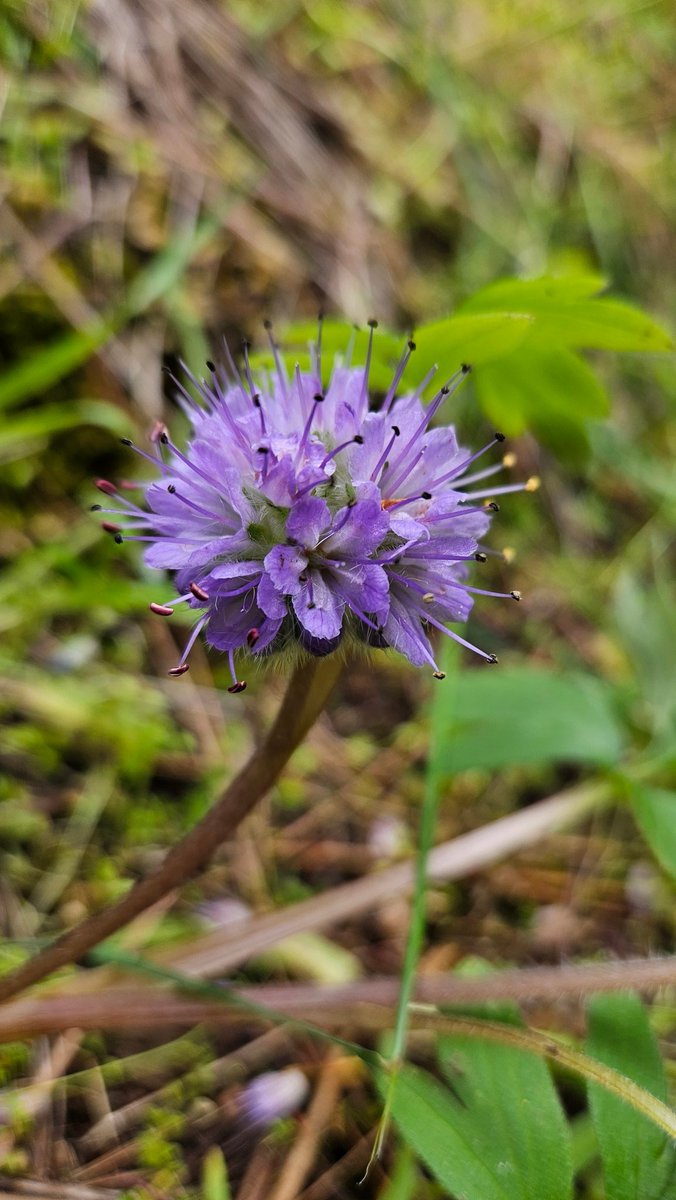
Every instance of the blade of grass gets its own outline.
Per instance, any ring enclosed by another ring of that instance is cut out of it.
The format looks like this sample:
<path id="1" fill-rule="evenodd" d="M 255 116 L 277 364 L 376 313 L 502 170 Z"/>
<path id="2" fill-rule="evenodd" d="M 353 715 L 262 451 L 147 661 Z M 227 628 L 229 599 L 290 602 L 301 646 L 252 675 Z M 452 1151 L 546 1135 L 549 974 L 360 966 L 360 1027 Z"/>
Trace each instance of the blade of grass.
<path id="1" fill-rule="evenodd" d="M 430 741 L 415 866 L 414 885 L 410 923 L 405 951 L 390 1059 L 390 1071 L 383 1111 L 368 1168 L 380 1156 L 390 1123 L 398 1077 L 404 1064 L 409 1023 L 410 1006 L 413 998 L 417 969 L 422 949 L 425 930 L 425 910 L 428 874 L 428 861 L 434 842 L 439 800 L 441 773 L 441 749 L 448 722 L 448 692 L 444 697 L 444 704 L 438 703 L 438 692 L 430 708 Z M 446 688 L 451 687 L 457 670 L 457 656 L 454 646 L 449 643 L 444 649 L 443 668 L 447 676 Z"/>

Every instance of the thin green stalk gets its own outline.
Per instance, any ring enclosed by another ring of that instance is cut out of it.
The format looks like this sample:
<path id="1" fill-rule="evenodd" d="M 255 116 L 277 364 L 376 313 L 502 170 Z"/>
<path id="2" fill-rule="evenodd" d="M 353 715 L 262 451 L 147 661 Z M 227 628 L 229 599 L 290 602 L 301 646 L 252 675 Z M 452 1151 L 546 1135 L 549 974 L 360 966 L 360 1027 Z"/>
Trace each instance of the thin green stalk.
<path id="1" fill-rule="evenodd" d="M 411 1004 L 414 992 L 418 965 L 423 946 L 426 921 L 425 913 L 428 873 L 428 859 L 434 845 L 440 790 L 440 774 L 438 762 L 438 753 L 444 726 L 448 719 L 448 697 L 446 693 L 443 705 L 437 702 L 431 703 L 430 736 L 429 751 L 415 865 L 414 887 L 410 922 L 405 951 L 390 1059 L 390 1075 L 382 1114 L 369 1165 L 379 1157 L 389 1128 L 398 1076 L 405 1059 Z M 453 646 L 448 645 L 445 649 L 443 666 L 448 677 L 455 677 L 457 657 Z M 452 686 L 452 678 L 447 678 L 445 688 Z"/>

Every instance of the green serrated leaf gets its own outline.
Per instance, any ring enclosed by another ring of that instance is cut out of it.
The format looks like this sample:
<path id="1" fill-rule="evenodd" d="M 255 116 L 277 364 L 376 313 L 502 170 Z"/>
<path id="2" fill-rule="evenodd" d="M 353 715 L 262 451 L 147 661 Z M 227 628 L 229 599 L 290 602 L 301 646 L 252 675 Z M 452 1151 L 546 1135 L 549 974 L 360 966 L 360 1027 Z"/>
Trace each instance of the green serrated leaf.
<path id="1" fill-rule="evenodd" d="M 614 763 L 622 753 L 623 735 L 612 708 L 612 692 L 600 681 L 585 675 L 556 676 L 545 671 L 525 667 L 481 672 L 466 672 L 458 678 L 445 740 L 440 754 L 442 771 L 447 774 L 478 767 L 493 769 L 508 765 L 565 761 L 597 763 Z"/>
<path id="2" fill-rule="evenodd" d="M 676 1148 L 667 1136 L 649 1120 L 603 1088 L 589 1084 L 590 1105 L 602 1154 L 607 1197 L 613 1200 L 669 1200 L 676 1192 Z M 588 1008 L 589 1030 L 587 1049 L 590 1055 L 634 1080 L 662 1101 L 666 1100 L 666 1080 L 657 1042 L 650 1028 L 644 1007 L 637 996 L 627 993 L 594 997 Z"/>
<path id="3" fill-rule="evenodd" d="M 637 784 L 631 788 L 630 802 L 634 817 L 645 839 L 665 871 L 676 880 L 676 792 Z"/>

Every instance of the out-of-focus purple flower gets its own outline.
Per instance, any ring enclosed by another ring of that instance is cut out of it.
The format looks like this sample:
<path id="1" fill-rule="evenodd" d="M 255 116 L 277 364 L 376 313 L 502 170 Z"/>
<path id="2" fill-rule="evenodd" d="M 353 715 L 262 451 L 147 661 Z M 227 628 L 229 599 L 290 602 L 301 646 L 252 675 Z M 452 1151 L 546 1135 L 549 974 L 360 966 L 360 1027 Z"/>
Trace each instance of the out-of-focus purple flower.
<path id="1" fill-rule="evenodd" d="M 167 617 L 177 603 L 186 603 L 199 615 L 180 662 L 169 674 L 185 673 L 189 651 L 202 630 L 208 643 L 228 654 L 235 692 L 246 687 L 235 671 L 235 653 L 243 650 L 259 658 L 293 646 L 318 657 L 357 643 L 396 649 L 417 665 L 427 664 L 441 678 L 428 634 L 436 628 L 492 663 L 495 656 L 469 643 L 445 623 L 466 621 L 476 594 L 499 595 L 467 584 L 468 565 L 486 558 L 481 546 L 499 493 L 536 487 L 537 481 L 466 491 L 502 469 L 502 462 L 475 472 L 474 461 L 504 439 L 498 433 L 476 454 L 459 446 L 453 426 L 431 427 L 443 401 L 459 387 L 470 368 L 462 364 L 425 407 L 420 397 L 430 377 L 416 390 L 397 397 L 398 386 L 415 343 L 408 342 L 386 397 L 375 407 L 369 392 L 370 345 L 365 368 L 335 362 L 328 387 L 322 390 L 321 326 L 310 369 L 288 376 L 274 343 L 276 371 L 253 376 L 245 353 L 245 374 L 240 375 L 229 355 L 226 369 L 209 364 L 210 380 L 190 378 L 201 403 L 180 383 L 179 402 L 192 422 L 193 434 L 184 451 L 172 442 L 164 425 L 153 433 L 154 453 L 133 447 L 157 469 L 160 478 L 145 487 L 146 510 L 134 504 L 105 479 L 97 482 L 101 491 L 116 498 L 115 521 L 104 525 L 118 540 L 146 542 L 146 564 L 173 572 L 179 597 L 150 608 Z"/>
<path id="2" fill-rule="evenodd" d="M 307 1078 L 299 1068 L 292 1067 L 281 1071 L 274 1071 L 262 1073 L 248 1083 L 242 1091 L 240 1098 L 242 1117 L 253 1126 L 267 1127 L 276 1120 L 289 1116 L 298 1110 L 306 1100 L 309 1089 Z"/>

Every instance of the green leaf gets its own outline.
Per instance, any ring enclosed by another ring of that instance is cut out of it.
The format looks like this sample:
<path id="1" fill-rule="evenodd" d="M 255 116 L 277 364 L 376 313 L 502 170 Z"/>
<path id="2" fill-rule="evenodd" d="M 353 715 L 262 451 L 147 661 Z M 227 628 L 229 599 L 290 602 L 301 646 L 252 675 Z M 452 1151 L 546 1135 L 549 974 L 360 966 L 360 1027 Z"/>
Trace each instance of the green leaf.
<path id="1" fill-rule="evenodd" d="M 661 352 L 673 350 L 673 340 L 664 329 L 639 310 L 621 301 L 601 299 L 581 301 L 547 313 L 539 313 L 534 323 L 531 336 L 534 344 L 553 346 L 563 345 L 628 352 Z"/>
<path id="2" fill-rule="evenodd" d="M 573 1193 L 571 1136 L 546 1063 L 536 1056 L 510 1046 L 455 1035 L 440 1038 L 438 1050 L 442 1071 L 461 1102 L 468 1133 L 472 1128 L 483 1141 L 486 1158 L 495 1162 L 497 1173 L 509 1181 L 510 1195 L 521 1200 L 545 1196 L 550 1200 L 563 1200 Z"/>
<path id="3" fill-rule="evenodd" d="M 545 1063 L 520 1050 L 458 1037 L 440 1039 L 440 1050 L 452 1090 L 448 1091 L 425 1072 L 407 1065 L 401 1072 L 391 1112 L 403 1136 L 440 1182 L 454 1196 L 471 1200 L 569 1200 L 572 1193 L 571 1154 L 566 1124 Z"/>
<path id="4" fill-rule="evenodd" d="M 465 672 L 458 680 L 441 757 L 444 773 L 449 774 L 473 768 L 496 768 L 509 765 L 563 761 L 613 764 L 621 756 L 623 740 L 621 730 L 613 712 L 610 689 L 600 681 L 585 675 L 556 676 L 542 670 L 524 667 Z"/>
<path id="5" fill-rule="evenodd" d="M 645 839 L 665 871 L 676 880 L 676 792 L 658 788 L 635 784 L 630 795 L 630 802 L 634 817 Z"/>
<path id="6" fill-rule="evenodd" d="M 419 382 L 433 365 L 438 365 L 439 370 L 435 382 L 442 383 L 465 363 L 475 366 L 502 358 L 524 342 L 532 323 L 531 315 L 518 313 L 491 313 L 472 315 L 456 315 L 420 328 L 415 332 L 416 351 L 413 355 L 406 374 Z"/>
<path id="7" fill-rule="evenodd" d="M 665 1134 L 641 1114 L 598 1085 L 589 1084 L 590 1105 L 602 1154 L 607 1196 L 613 1200 L 668 1200 L 676 1186 L 676 1147 Z M 597 1060 L 615 1068 L 663 1101 L 667 1099 L 666 1081 L 657 1043 L 649 1025 L 644 1007 L 637 996 L 628 993 L 595 997 L 591 1000 L 588 1011 L 589 1027 L 587 1050 Z"/>
<path id="8" fill-rule="evenodd" d="M 605 417 L 609 409 L 608 398 L 593 372 L 579 356 L 566 349 L 548 350 L 529 347 L 521 353 L 512 354 L 499 360 L 479 367 L 473 377 L 479 401 L 494 425 L 510 436 L 518 435 L 528 428 L 537 426 L 546 432 L 549 419 L 560 415 L 575 422 Z"/>
<path id="9" fill-rule="evenodd" d="M 664 329 L 639 310 L 621 301 L 592 297 L 606 282 L 592 274 L 576 274 L 569 277 L 543 277 L 533 280 L 510 279 L 498 281 L 471 297 L 461 306 L 460 314 L 473 313 L 517 312 L 530 315 L 533 319 L 528 339 L 528 349 L 537 345 L 552 348 L 570 346 L 627 351 L 666 351 L 674 348 L 672 339 Z"/>
<path id="10" fill-rule="evenodd" d="M 485 1160 L 482 1145 L 476 1146 L 472 1137 L 458 1125 L 459 1105 L 442 1085 L 420 1069 L 407 1065 L 400 1071 L 392 1106 L 392 1116 L 405 1139 L 442 1184 L 454 1195 L 460 1194 L 467 1200 L 511 1200 L 511 1194 L 506 1188 L 502 1179 Z"/>
<path id="11" fill-rule="evenodd" d="M 499 280 L 478 291 L 461 305 L 460 312 L 482 312 L 500 310 L 515 310 L 534 311 L 538 308 L 585 299 L 595 295 L 607 287 L 608 281 L 598 274 L 586 272 L 559 276 L 545 276 L 530 279 L 508 278 Z"/>

